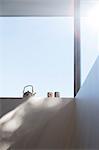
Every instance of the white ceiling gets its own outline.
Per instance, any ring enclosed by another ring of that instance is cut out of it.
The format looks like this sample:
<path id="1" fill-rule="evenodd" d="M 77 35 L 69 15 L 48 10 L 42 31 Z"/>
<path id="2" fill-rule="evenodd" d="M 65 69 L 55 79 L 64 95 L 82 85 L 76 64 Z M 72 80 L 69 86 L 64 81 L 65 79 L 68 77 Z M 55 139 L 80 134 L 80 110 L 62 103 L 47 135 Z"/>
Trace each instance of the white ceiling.
<path id="1" fill-rule="evenodd" d="M 3 16 L 62 16 L 66 15 L 70 16 L 73 15 L 73 1 L 75 0 L 0 0 L 0 15 Z"/>
<path id="2" fill-rule="evenodd" d="M 75 0 L 0 0 L 0 16 L 72 16 L 74 11 L 74 1 L 77 1 Z M 81 4 L 81 9 L 85 12 L 89 5 L 92 4 L 92 6 L 94 2 L 99 1 L 99 0 L 80 0 L 82 5 Z"/>

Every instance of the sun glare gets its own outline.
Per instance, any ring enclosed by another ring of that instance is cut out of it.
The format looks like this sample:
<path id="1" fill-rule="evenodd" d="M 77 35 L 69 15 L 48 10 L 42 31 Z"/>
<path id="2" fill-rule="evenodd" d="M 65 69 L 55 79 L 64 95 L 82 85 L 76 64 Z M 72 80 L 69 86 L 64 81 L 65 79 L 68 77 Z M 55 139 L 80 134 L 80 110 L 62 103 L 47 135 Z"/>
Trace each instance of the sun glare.
<path id="1" fill-rule="evenodd" d="M 97 4 L 90 8 L 90 9 L 87 14 L 87 19 L 89 27 L 90 27 L 94 30 L 99 32 L 99 15 L 98 17 L 99 13 L 99 3 L 97 3 Z"/>

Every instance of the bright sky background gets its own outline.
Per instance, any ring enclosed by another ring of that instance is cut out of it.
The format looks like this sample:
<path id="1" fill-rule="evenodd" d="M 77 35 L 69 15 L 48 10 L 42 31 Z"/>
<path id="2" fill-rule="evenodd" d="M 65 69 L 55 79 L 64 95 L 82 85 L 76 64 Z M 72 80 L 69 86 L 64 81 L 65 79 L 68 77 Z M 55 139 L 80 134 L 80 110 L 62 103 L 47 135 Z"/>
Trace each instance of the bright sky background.
<path id="1" fill-rule="evenodd" d="M 12 17 L 6 18 L 8 17 L 1 17 L 0 20 L 0 97 L 5 96 L 10 96 L 17 97 L 22 96 L 23 87 L 29 84 L 33 85 L 36 92 L 38 96 L 46 97 L 48 91 L 59 91 L 62 97 L 73 97 L 74 69 L 74 25 L 73 18 L 67 17 L 17 17 L 19 18 Z M 81 18 L 81 83 L 83 84 L 87 76 L 99 53 L 99 28 L 93 28 L 92 24 L 88 22 L 88 18 Z"/>
<path id="2" fill-rule="evenodd" d="M 37 96 L 46 96 L 48 91 L 59 91 L 62 97 L 73 97 L 73 89 L 74 75 L 73 71 L 74 51 L 74 31 L 73 18 L 65 17 L 27 17 L 20 17 L 16 18 L 10 17 L 0 18 L 0 96 L 22 96 L 22 91 L 24 86 L 29 84 L 33 85 L 36 92 L 37 92 Z"/>
<path id="3" fill-rule="evenodd" d="M 98 54 L 99 56 L 99 1 L 89 1 L 88 5 L 85 4 L 87 4 L 86 2 L 84 3 L 83 8 L 81 12 L 81 16 L 83 16 L 85 17 L 81 17 L 80 23 L 81 27 L 81 84 L 83 85 L 84 82 L 92 67 L 95 62 L 95 59 L 96 61 Z M 87 6 L 87 7 L 86 11 L 84 11 L 86 6 Z"/>
<path id="4" fill-rule="evenodd" d="M 93 28 L 92 24 L 91 23 L 91 27 L 88 22 L 88 17 L 85 18 L 82 18 L 81 21 L 81 82 L 82 86 L 91 69 L 94 64 L 96 59 L 97 59 L 97 57 L 99 54 L 99 29 L 97 28 Z"/>

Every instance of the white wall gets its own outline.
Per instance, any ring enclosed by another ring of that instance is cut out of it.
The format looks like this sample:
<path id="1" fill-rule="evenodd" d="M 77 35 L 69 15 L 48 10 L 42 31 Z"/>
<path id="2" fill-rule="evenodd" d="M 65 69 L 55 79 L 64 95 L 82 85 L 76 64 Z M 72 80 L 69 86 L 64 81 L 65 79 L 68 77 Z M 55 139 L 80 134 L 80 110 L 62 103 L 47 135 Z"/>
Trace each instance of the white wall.
<path id="1" fill-rule="evenodd" d="M 84 84 L 77 95 L 75 101 L 76 99 L 76 127 L 74 133 L 75 137 L 74 140 L 74 146 L 72 146 L 76 148 L 95 149 L 99 149 L 99 56 L 95 63 L 86 80 Z"/>

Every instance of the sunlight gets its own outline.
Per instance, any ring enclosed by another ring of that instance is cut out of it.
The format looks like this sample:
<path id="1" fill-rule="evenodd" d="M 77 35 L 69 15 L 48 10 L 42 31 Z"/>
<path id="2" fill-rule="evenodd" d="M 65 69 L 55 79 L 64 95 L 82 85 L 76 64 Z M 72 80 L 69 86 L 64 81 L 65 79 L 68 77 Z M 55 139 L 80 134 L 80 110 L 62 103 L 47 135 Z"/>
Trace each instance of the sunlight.
<path id="1" fill-rule="evenodd" d="M 2 123 L 9 121 L 13 116 L 15 112 L 15 110 L 12 110 L 12 111 L 6 114 L 1 118 L 0 119 L 0 124 L 4 124 Z"/>
<path id="2" fill-rule="evenodd" d="M 35 99 L 32 95 L 32 97 L 30 97 L 28 101 L 31 105 L 33 107 L 37 107 L 42 105 L 44 101 L 44 98 L 39 97 L 35 97 Z"/>
<path id="3" fill-rule="evenodd" d="M 25 107 L 21 106 L 19 107 L 14 110 L 10 112 L 0 119 L 0 124 L 3 132 L 10 132 L 10 133 L 15 131 L 16 130 L 21 126 L 25 112 L 24 113 L 24 108 Z"/>
<path id="4" fill-rule="evenodd" d="M 35 97 L 37 98 L 30 97 L 28 101 L 31 105 L 33 108 L 43 107 L 48 108 L 54 107 L 60 104 L 60 99 L 58 98 L 45 98 L 37 97 L 39 98 Z"/>
<path id="5" fill-rule="evenodd" d="M 47 98 L 49 99 L 47 105 L 48 108 L 52 107 L 51 108 L 56 106 L 60 104 L 60 99 L 58 98 Z"/>
<path id="6" fill-rule="evenodd" d="M 89 27 L 90 27 L 94 30 L 99 32 L 99 15 L 98 17 L 99 13 L 99 2 L 91 8 L 91 9 L 88 11 L 87 16 L 88 21 L 87 19 L 88 23 Z"/>
<path id="7" fill-rule="evenodd" d="M 18 117 L 19 118 L 15 118 L 9 121 L 5 124 L 3 125 L 2 130 L 2 131 L 6 131 L 13 132 L 21 126 L 22 122 L 22 120 Z"/>

